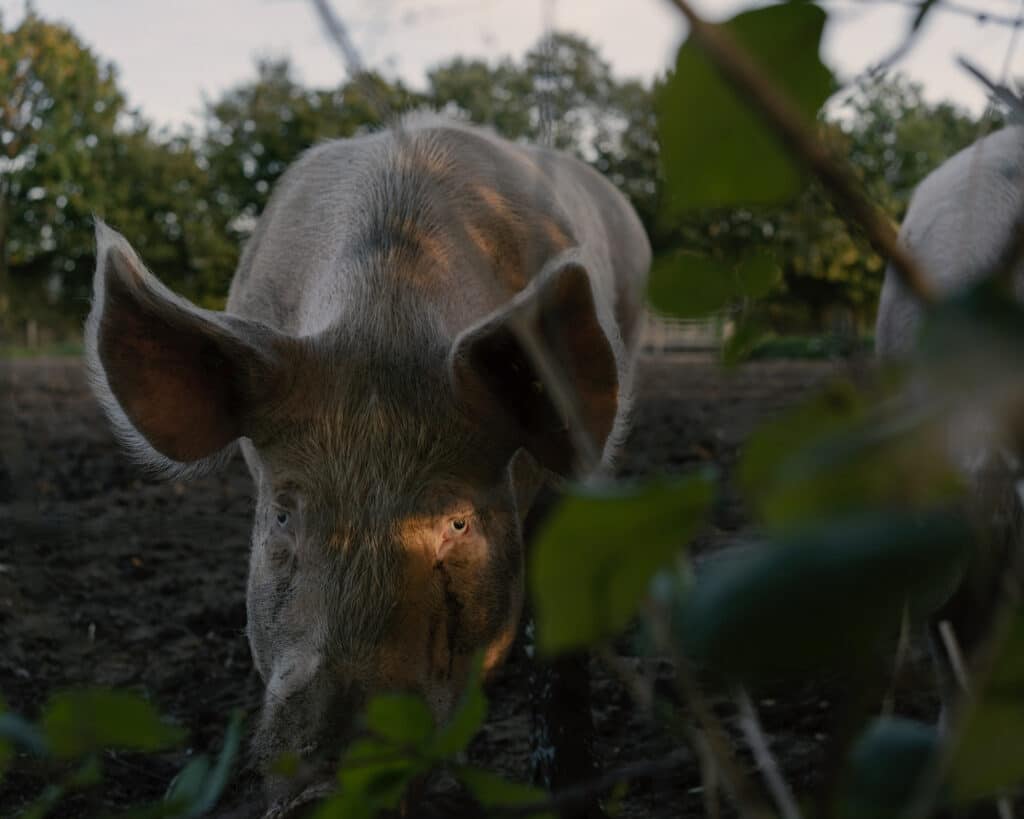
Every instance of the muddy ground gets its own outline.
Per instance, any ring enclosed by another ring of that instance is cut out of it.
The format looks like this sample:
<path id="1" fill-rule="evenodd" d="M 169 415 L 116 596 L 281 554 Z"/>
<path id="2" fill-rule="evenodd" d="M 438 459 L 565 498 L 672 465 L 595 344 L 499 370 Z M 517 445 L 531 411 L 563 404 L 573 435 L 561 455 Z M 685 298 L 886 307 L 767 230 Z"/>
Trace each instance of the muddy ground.
<path id="1" fill-rule="evenodd" d="M 60 805 L 55 816 L 93 816 L 159 797 L 190 754 L 217 750 L 231 708 L 256 713 L 261 692 L 244 637 L 244 594 L 253 488 L 240 457 L 221 474 L 187 483 L 151 481 L 120 454 L 86 386 L 80 362 L 74 359 L 0 361 L 0 692 L 14 710 L 34 718 L 52 691 L 84 684 L 135 688 L 189 730 L 190 744 L 181 751 L 148 757 L 107 753 L 104 786 Z M 753 363 L 727 374 L 706 358 L 648 355 L 642 359 L 635 427 L 622 459 L 622 474 L 685 470 L 705 462 L 719 465 L 725 477 L 711 528 L 700 536 L 698 547 L 710 548 L 734 538 L 749 525 L 747 512 L 727 482 L 742 442 L 757 423 L 804 396 L 849 363 L 783 362 Z M 756 692 L 764 724 L 787 777 L 799 788 L 817 780 L 834 719 L 829 684 L 810 681 L 802 687 Z M 520 780 L 528 776 L 529 706 L 525 691 L 526 662 L 518 651 L 490 689 L 491 716 L 470 750 L 473 761 Z M 638 711 L 621 685 L 602 669 L 595 669 L 592 691 L 600 761 L 607 768 L 668 755 L 678 745 Z M 705 815 L 699 766 L 683 751 L 677 771 L 668 780 L 636 780 L 625 796 L 621 817 L 695 817 Z M 31 760 L 22 758 L 0 788 L 0 816 L 14 815 L 41 787 L 44 775 Z M 224 813 L 241 817 L 251 812 L 245 777 L 228 792 Z M 925 682 L 907 708 L 927 711 L 932 701 Z"/>

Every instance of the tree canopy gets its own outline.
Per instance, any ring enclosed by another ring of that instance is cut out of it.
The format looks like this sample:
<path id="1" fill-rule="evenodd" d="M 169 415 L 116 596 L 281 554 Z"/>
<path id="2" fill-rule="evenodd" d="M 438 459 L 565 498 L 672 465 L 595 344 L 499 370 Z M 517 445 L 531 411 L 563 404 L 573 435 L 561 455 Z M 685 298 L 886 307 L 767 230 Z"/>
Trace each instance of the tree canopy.
<path id="1" fill-rule="evenodd" d="M 838 215 L 818 187 L 809 185 L 794 202 L 783 206 L 696 211 L 679 218 L 667 218 L 654 110 L 658 85 L 617 77 L 596 48 L 578 35 L 558 32 L 543 38 L 519 60 L 450 59 L 428 71 L 426 87 L 417 91 L 377 74 L 329 88 L 309 88 L 297 81 L 287 60 L 261 60 L 251 79 L 206 102 L 198 131 L 156 132 L 139 113 L 128 108 L 115 67 L 85 47 L 71 29 L 29 12 L 15 28 L 0 28 L 0 227 L 0 334 L 9 336 L 28 315 L 74 328 L 85 312 L 93 266 L 92 216 L 102 217 L 126 233 L 161 279 L 207 307 L 222 306 L 239 251 L 282 172 L 304 150 L 322 140 L 347 136 L 381 126 L 379 111 L 366 96 L 366 82 L 391 112 L 430 107 L 492 127 L 509 138 L 541 142 L 573 152 L 603 173 L 632 199 L 660 255 L 681 248 L 720 254 L 739 253 L 770 240 L 782 265 L 783 277 L 760 309 L 779 327 L 819 328 L 838 307 L 864 328 L 869 320 L 881 283 L 884 263 Z M 926 103 L 919 88 L 897 77 L 865 80 L 849 90 L 820 122 L 821 132 L 856 166 L 870 195 L 896 221 L 902 217 L 911 189 L 932 167 L 974 139 L 978 124 L 956 107 Z"/>

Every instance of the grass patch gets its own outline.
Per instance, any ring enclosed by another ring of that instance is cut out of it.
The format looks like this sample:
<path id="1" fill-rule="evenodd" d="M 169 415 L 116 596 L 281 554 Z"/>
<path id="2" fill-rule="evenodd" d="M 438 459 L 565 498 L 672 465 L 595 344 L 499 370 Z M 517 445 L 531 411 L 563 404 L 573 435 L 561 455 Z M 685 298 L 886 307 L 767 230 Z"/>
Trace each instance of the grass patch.
<path id="1" fill-rule="evenodd" d="M 845 358 L 860 354 L 870 354 L 875 343 L 872 336 L 851 337 L 836 335 L 804 336 L 781 336 L 769 335 L 757 342 L 747 360 L 784 359 L 816 359 Z"/>
<path id="2" fill-rule="evenodd" d="M 83 351 L 83 344 L 78 341 L 68 341 L 31 347 L 15 345 L 0 345 L 0 359 L 66 356 L 80 356 Z"/>

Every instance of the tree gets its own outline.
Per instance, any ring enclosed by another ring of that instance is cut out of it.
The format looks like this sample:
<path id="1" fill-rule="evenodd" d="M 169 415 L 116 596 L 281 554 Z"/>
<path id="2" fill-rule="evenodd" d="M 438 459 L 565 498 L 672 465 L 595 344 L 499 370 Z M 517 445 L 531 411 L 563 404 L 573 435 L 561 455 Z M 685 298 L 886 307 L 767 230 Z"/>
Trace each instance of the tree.
<path id="1" fill-rule="evenodd" d="M 54 329 L 77 327 L 86 312 L 95 267 L 93 225 L 95 216 L 130 234 L 149 265 L 171 284 L 204 303 L 216 306 L 233 266 L 236 252 L 211 218 L 207 183 L 199 156 L 187 137 L 155 136 L 143 118 L 127 108 L 113 67 L 98 58 L 65 26 L 44 21 L 30 10 L 16 28 L 0 32 L 0 98 L 7 100 L 0 114 L 0 333 L 10 336 L 25 319 L 43 320 Z"/>
<path id="2" fill-rule="evenodd" d="M 772 296 L 760 305 L 761 312 L 779 331 L 822 331 L 838 321 L 848 329 L 870 329 L 885 269 L 885 260 L 841 217 L 820 185 L 806 185 L 796 200 L 783 206 L 702 211 L 675 223 L 658 222 L 652 235 L 656 249 L 683 247 L 721 255 L 734 255 L 769 242 L 782 269 L 782 277 Z M 819 118 L 819 134 L 837 155 L 848 157 L 870 198 L 898 223 L 905 212 L 911 192 L 930 170 L 974 140 L 978 133 L 978 122 L 951 104 L 929 104 L 923 99 L 921 87 L 897 76 L 865 79 L 849 92 L 837 113 Z"/>
<path id="3" fill-rule="evenodd" d="M 202 162 L 208 173 L 212 202 L 225 235 L 237 240 L 246 237 L 266 204 L 274 183 L 302 151 L 325 139 L 347 137 L 382 124 L 377 102 L 390 110 L 401 111 L 416 105 L 419 99 L 400 83 L 391 84 L 377 75 L 364 75 L 359 82 L 347 82 L 333 89 L 308 89 L 296 81 L 287 60 L 265 60 L 257 63 L 257 78 L 227 91 L 220 99 L 207 103 L 201 144 Z M 374 99 L 368 99 L 367 88 L 373 89 Z"/>
<path id="4" fill-rule="evenodd" d="M 488 125 L 507 138 L 529 141 L 571 151 L 597 168 L 630 197 L 648 228 L 653 226 L 657 206 L 658 170 L 652 90 L 639 81 L 617 79 L 594 45 L 574 34 L 558 32 L 543 37 L 519 62 L 506 59 L 492 65 L 480 60 L 453 59 L 428 72 L 428 99 L 435 108 L 460 114 L 475 123 Z"/>
<path id="5" fill-rule="evenodd" d="M 106 175 L 103 163 L 119 117 L 124 111 L 125 99 L 117 87 L 114 67 L 98 59 L 67 27 L 42 21 L 31 9 L 15 29 L 0 31 L 0 155 L 0 289 L 6 295 L 0 311 L 0 326 L 11 323 L 15 290 L 38 308 L 55 300 L 63 286 L 63 276 L 76 271 L 79 260 L 91 243 L 89 217 L 101 197 Z"/>

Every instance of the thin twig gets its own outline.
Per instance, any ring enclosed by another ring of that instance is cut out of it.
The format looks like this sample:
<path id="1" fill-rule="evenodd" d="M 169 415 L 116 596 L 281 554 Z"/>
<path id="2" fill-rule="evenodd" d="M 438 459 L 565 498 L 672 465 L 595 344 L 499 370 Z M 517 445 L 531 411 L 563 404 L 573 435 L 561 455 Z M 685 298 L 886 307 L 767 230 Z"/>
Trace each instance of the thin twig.
<path id="1" fill-rule="evenodd" d="M 944 618 L 938 625 L 939 634 L 950 664 L 951 669 L 959 687 L 964 694 L 970 694 L 971 688 L 970 680 L 965 659 L 950 621 Z"/>
<path id="2" fill-rule="evenodd" d="M 893 713 L 895 706 L 895 689 L 909 654 L 910 642 L 910 620 L 908 606 L 904 606 L 900 624 L 900 629 L 893 664 L 893 669 L 889 687 L 883 700 L 881 711 L 883 715 L 888 716 Z"/>
<path id="3" fill-rule="evenodd" d="M 727 733 L 707 700 L 687 659 L 671 637 L 671 627 L 664 613 L 654 609 L 651 614 L 651 625 L 658 648 L 670 656 L 675 670 L 675 684 L 680 697 L 690 708 L 703 735 L 707 751 L 714 762 L 717 770 L 739 813 L 744 816 L 767 819 L 773 814 L 761 797 L 751 786 L 748 778 L 741 769 L 734 756 Z"/>
<path id="4" fill-rule="evenodd" d="M 905 57 L 917 41 L 920 28 L 926 17 L 937 5 L 936 0 L 917 0 L 917 12 L 903 41 L 892 51 L 888 55 L 866 69 L 861 76 L 854 80 L 854 84 L 864 76 L 874 78 L 891 68 L 894 64 Z"/>
<path id="5" fill-rule="evenodd" d="M 370 80 L 358 50 L 349 35 L 346 25 L 336 13 L 328 0 L 311 0 L 320 19 L 322 26 L 336 46 L 342 58 L 351 81 L 359 85 L 379 121 L 386 122 L 390 119 L 392 112 L 388 101 L 380 94 L 379 90 Z"/>
<path id="6" fill-rule="evenodd" d="M 748 694 L 743 688 L 738 688 L 734 696 L 739 709 L 739 723 L 769 789 L 783 819 L 801 819 L 801 814 L 793 794 L 786 781 L 771 750 L 754 706 Z"/>
<path id="7" fill-rule="evenodd" d="M 990 12 L 952 2 L 948 0 L 941 0 L 935 6 L 936 10 L 972 18 L 978 23 L 999 25 L 1012 28 L 1020 28 L 1024 23 L 1019 17 Z M 920 0 L 857 0 L 852 4 L 862 6 L 903 6 L 915 8 L 920 8 Z"/>
<path id="8" fill-rule="evenodd" d="M 966 726 L 992 672 L 1000 651 L 1013 627 L 1021 596 L 1021 578 L 1024 571 L 1024 538 L 1019 538 L 1015 548 L 1010 550 L 1004 571 L 999 574 L 1002 579 L 1001 591 L 994 596 L 991 624 L 983 640 L 972 656 L 971 669 L 971 684 L 975 697 L 961 697 L 954 708 L 946 741 L 940 755 L 920 783 L 913 801 L 904 815 L 904 819 L 922 819 L 929 815 Z M 953 646 L 958 649 L 954 639 Z"/>
<path id="9" fill-rule="evenodd" d="M 719 774 L 714 755 L 709 747 L 705 736 L 696 729 L 692 729 L 691 743 L 698 755 L 700 766 L 703 802 L 707 819 L 719 819 L 721 812 L 719 793 L 720 789 Z"/>
<path id="10" fill-rule="evenodd" d="M 863 194 L 858 183 L 848 167 L 826 149 L 791 101 L 723 28 L 709 23 L 699 16 L 687 0 L 669 0 L 689 21 L 690 36 L 723 77 L 744 100 L 777 134 L 792 155 L 814 172 L 848 219 L 863 229 L 869 241 L 880 254 L 889 259 L 904 282 L 917 298 L 926 303 L 935 302 L 934 289 L 921 266 L 899 242 L 894 226 Z"/>
<path id="11" fill-rule="evenodd" d="M 1003 103 L 1019 116 L 1024 113 L 1024 100 L 1011 89 L 1004 84 L 995 82 L 963 55 L 958 55 L 957 62 L 960 66 L 986 87 L 995 100 Z"/>

